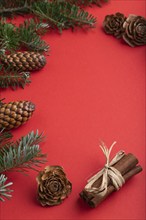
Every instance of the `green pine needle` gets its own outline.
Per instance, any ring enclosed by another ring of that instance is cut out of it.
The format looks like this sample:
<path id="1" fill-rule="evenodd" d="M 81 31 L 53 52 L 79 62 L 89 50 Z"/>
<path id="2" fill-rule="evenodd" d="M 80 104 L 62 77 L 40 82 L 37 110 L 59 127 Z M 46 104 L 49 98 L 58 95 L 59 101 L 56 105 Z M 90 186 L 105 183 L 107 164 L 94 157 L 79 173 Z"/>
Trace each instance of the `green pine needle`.
<path id="1" fill-rule="evenodd" d="M 39 35 L 45 33 L 46 29 L 48 26 L 48 24 L 44 24 L 38 21 L 38 20 L 31 19 L 29 20 L 25 20 L 23 24 L 20 24 L 19 28 L 17 29 L 17 33 L 20 37 L 19 43 L 20 43 L 22 48 L 24 48 L 28 50 L 40 52 L 47 52 L 49 48 L 49 46 L 46 42 L 41 39 Z"/>
<path id="2" fill-rule="evenodd" d="M 109 0 L 59 0 L 59 2 L 70 2 L 68 3 L 82 6 L 91 6 L 93 4 L 98 6 L 101 7 L 102 3 L 102 2 L 106 2 Z M 56 1 L 58 0 L 53 0 Z"/>
<path id="3" fill-rule="evenodd" d="M 75 5 L 73 5 L 67 2 L 60 2 L 62 3 L 54 2 L 50 3 L 38 2 L 39 3 L 34 3 L 32 6 L 32 13 L 34 14 L 38 17 L 44 20 L 44 22 L 47 22 L 51 27 L 55 29 L 59 29 L 59 31 L 62 31 L 64 29 L 73 28 L 76 26 L 82 27 L 85 26 L 94 27 L 94 26 L 96 22 L 96 18 L 92 15 Z"/>
<path id="4" fill-rule="evenodd" d="M 16 14 L 21 15 L 26 14 L 31 12 L 32 7 L 34 3 L 38 3 L 42 2 L 47 3 L 58 3 L 67 2 L 73 5 L 74 4 L 80 6 L 89 6 L 93 4 L 97 5 L 97 6 L 101 7 L 102 3 L 104 2 L 108 2 L 108 0 L 20 0 L 1 0 L 0 3 L 0 16 L 11 17 Z"/>
<path id="5" fill-rule="evenodd" d="M 16 26 L 10 23 L 7 23 L 5 19 L 1 19 L 0 22 L 0 51 L 1 53 L 6 51 L 8 48 L 10 52 L 11 51 L 19 49 L 20 44 L 19 40 L 19 36 L 16 30 L 17 30 Z"/>
<path id="6" fill-rule="evenodd" d="M 0 0 L 0 16 L 11 17 L 16 14 L 21 15 L 30 13 L 30 7 L 34 2 L 43 1 L 47 1 L 45 0 Z"/>
<path id="7" fill-rule="evenodd" d="M 27 135 L 23 137 L 18 141 L 15 143 L 10 144 L 12 145 L 6 145 L 0 149 L 0 173 L 4 172 L 5 171 L 13 169 L 14 170 L 21 172 L 25 172 L 29 169 L 37 170 L 36 167 L 40 167 L 40 163 L 41 164 L 46 162 L 46 155 L 42 154 L 39 144 L 42 140 L 43 138 L 42 134 L 39 134 L 37 130 L 35 134 L 33 131 Z"/>
<path id="8" fill-rule="evenodd" d="M 13 196 L 9 193 L 13 192 L 13 190 L 9 189 L 9 185 L 10 187 L 13 183 L 12 182 L 6 183 L 7 179 L 7 177 L 3 174 L 1 174 L 0 177 L 0 201 L 5 201 L 4 197 L 5 198 L 9 199 Z"/>
<path id="9" fill-rule="evenodd" d="M 31 19 L 29 20 L 25 20 L 24 23 L 17 27 L 13 24 L 9 23 L 4 19 L 1 19 L 0 22 L 0 54 L 2 55 L 6 53 L 4 52 L 11 52 L 22 49 L 26 49 L 31 51 L 44 52 L 48 51 L 49 47 L 49 46 L 46 42 L 41 39 L 39 35 L 44 33 L 47 28 L 48 28 L 48 24 L 45 24 L 38 20 Z"/>
<path id="10" fill-rule="evenodd" d="M 0 133 L 0 148 L 10 141 L 11 138 L 13 137 L 11 132 L 7 131 L 9 132 L 4 132 L 3 129 Z M 1 102 L 0 101 L 0 103 L 1 103 Z M 0 106 L 1 106 L 1 105 L 0 104 Z"/>
<path id="11" fill-rule="evenodd" d="M 9 87 L 13 89 L 14 90 L 19 87 L 23 88 L 27 85 L 30 84 L 31 80 L 30 82 L 30 74 L 27 72 L 16 73 L 11 72 L 7 73 L 9 72 L 3 72 L 5 73 L 0 73 L 0 88 L 7 88 Z"/>
<path id="12" fill-rule="evenodd" d="M 91 14 L 77 6 L 68 2 L 61 2 L 55 1 L 51 2 L 45 1 L 29 1 L 30 12 L 34 17 L 34 19 L 27 20 L 22 24 L 20 24 L 18 28 L 16 25 L 9 23 L 4 19 L 0 19 L 0 54 L 5 54 L 6 52 L 10 52 L 23 49 L 22 50 L 26 49 L 32 51 L 45 52 L 49 50 L 49 46 L 46 42 L 41 39 L 40 35 L 51 29 L 56 29 L 61 32 L 65 29 L 77 27 L 94 27 L 96 23 L 96 18 Z M 28 1 L 23 1 L 23 4 L 28 5 Z M 19 5 L 17 0 L 16 3 Z M 12 3 L 11 7 L 14 6 Z M 12 9 L 14 8 L 9 8 Z"/>

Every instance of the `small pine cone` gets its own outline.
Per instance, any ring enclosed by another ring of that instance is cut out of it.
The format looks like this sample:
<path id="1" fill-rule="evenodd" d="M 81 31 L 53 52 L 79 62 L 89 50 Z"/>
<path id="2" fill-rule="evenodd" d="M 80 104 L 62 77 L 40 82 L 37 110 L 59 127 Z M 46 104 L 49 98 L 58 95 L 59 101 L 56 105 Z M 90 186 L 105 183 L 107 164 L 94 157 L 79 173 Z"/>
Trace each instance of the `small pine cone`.
<path id="1" fill-rule="evenodd" d="M 2 129 L 9 130 L 13 128 L 16 128 L 23 124 L 30 119 L 32 115 L 34 110 L 35 110 L 35 106 L 32 102 L 26 101 L 17 101 L 13 102 L 5 103 L 0 102 L 0 130 Z"/>
<path id="2" fill-rule="evenodd" d="M 13 70 L 22 71 L 33 71 L 38 70 L 44 67 L 46 63 L 46 59 L 45 56 L 37 52 L 30 52 L 24 51 L 26 52 L 18 52 L 13 54 L 5 55 L 5 56 L 1 58 L 1 60 L 5 67 L 9 67 L 13 69 Z"/>
<path id="3" fill-rule="evenodd" d="M 117 38 L 121 38 L 122 36 L 123 30 L 124 32 L 123 24 L 126 19 L 126 17 L 124 16 L 125 15 L 118 12 L 114 15 L 115 14 L 107 15 L 105 18 L 103 22 L 103 27 L 105 32 L 108 34 L 115 36 Z"/>
<path id="4" fill-rule="evenodd" d="M 124 31 L 123 37 L 124 41 L 132 47 L 143 45 L 146 45 L 146 19 L 144 17 L 133 15 L 129 15 L 129 16 L 126 20 L 123 25 Z"/>
<path id="5" fill-rule="evenodd" d="M 72 189 L 72 185 L 66 177 L 66 175 L 64 172 L 63 168 L 59 166 L 47 166 L 44 170 L 39 173 L 36 179 L 38 184 L 38 200 L 42 206 L 52 206 L 61 204 L 64 199 L 71 193 Z"/>

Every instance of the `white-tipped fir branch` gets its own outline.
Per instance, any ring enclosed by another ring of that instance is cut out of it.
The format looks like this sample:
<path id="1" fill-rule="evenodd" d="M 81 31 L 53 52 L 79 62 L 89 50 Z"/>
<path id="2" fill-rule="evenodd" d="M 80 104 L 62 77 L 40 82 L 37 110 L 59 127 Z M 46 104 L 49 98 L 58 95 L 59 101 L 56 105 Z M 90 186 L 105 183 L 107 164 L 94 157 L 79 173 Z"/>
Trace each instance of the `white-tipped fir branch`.
<path id="1" fill-rule="evenodd" d="M 38 129 L 36 132 L 32 131 L 25 136 L 21 137 L 18 141 L 15 142 L 11 141 L 12 136 L 10 132 L 0 132 L 0 201 L 5 201 L 4 197 L 10 199 L 12 190 L 8 188 L 11 184 L 12 186 L 12 182 L 6 183 L 7 179 L 8 179 L 3 173 L 6 171 L 10 171 L 27 172 L 31 169 L 37 171 L 38 171 L 38 167 L 42 166 L 40 165 L 46 162 L 46 154 L 43 154 L 40 147 L 39 143 L 44 139 L 43 134 L 39 134 Z"/>
<path id="2" fill-rule="evenodd" d="M 5 201 L 5 198 L 10 199 L 12 197 L 11 192 L 12 192 L 14 191 L 10 189 L 9 186 L 10 186 L 14 183 L 10 182 L 6 183 L 7 179 L 7 178 L 4 174 L 0 174 L 0 201 Z"/>
<path id="3" fill-rule="evenodd" d="M 6 144 L 2 147 L 0 149 L 0 173 L 13 169 L 13 170 L 21 172 L 26 171 L 29 169 L 37 170 L 37 167 L 40 167 L 40 165 L 46 162 L 46 155 L 42 153 L 39 143 L 43 138 L 42 134 L 39 134 L 37 130 L 35 134 L 33 131 L 31 132 L 16 142 L 15 143 L 13 142 L 10 144 Z"/>

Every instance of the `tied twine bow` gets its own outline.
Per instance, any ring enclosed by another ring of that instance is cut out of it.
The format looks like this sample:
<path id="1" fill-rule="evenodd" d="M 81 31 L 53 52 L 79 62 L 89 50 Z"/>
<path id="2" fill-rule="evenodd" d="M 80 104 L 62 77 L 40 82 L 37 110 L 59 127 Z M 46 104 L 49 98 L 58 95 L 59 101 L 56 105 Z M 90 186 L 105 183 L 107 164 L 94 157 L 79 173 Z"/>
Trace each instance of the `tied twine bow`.
<path id="1" fill-rule="evenodd" d="M 104 154 L 106 158 L 106 163 L 103 169 L 100 171 L 87 181 L 89 183 L 85 186 L 85 190 L 89 192 L 95 193 L 102 197 L 107 193 L 107 189 L 109 182 L 110 180 L 117 191 L 118 190 L 119 190 L 125 182 L 125 181 L 120 172 L 115 168 L 112 166 L 115 164 L 125 155 L 124 151 L 120 150 L 110 162 L 110 155 L 113 147 L 116 143 L 115 141 L 108 150 L 108 148 L 107 148 L 103 142 L 99 145 Z M 100 187 L 92 187 L 93 183 L 100 178 L 101 177 L 102 177 L 102 181 Z"/>

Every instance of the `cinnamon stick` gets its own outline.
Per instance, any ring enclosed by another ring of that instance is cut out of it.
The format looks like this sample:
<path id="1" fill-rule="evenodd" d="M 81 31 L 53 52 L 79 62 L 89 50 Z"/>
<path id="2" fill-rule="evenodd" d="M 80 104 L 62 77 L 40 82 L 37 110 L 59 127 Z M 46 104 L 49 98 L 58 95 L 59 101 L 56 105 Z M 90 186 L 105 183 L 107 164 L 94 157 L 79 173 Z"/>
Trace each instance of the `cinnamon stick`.
<path id="1" fill-rule="evenodd" d="M 113 167 L 114 167 L 119 170 L 119 172 L 123 175 L 128 171 L 134 167 L 135 167 L 138 162 L 137 158 L 132 154 L 130 153 L 128 154 L 123 156 Z M 88 200 L 91 200 L 94 196 L 94 194 L 86 191 L 87 190 L 83 190 L 84 198 L 88 203 Z M 99 178 L 98 180 L 93 183 L 92 187 L 96 187 L 97 188 L 101 185 L 102 179 L 103 178 Z M 80 194 L 82 198 L 82 193 L 80 193 Z"/>
<path id="2" fill-rule="evenodd" d="M 100 197 L 96 195 L 90 200 L 88 204 L 89 204 L 89 206 L 94 208 L 95 207 L 98 205 L 108 197 L 111 193 L 115 191 L 115 189 L 113 185 L 109 185 L 107 189 L 107 192 L 105 196 L 104 197 Z M 142 167 L 141 166 L 137 166 L 135 167 L 131 170 L 128 172 L 123 176 L 126 182 L 133 176 L 137 174 L 142 171 Z"/>
<path id="3" fill-rule="evenodd" d="M 134 175 L 135 175 L 143 170 L 142 169 L 141 166 L 136 166 L 136 165 L 138 162 L 138 160 L 133 154 L 129 153 L 119 160 L 113 167 L 115 167 L 121 173 L 125 180 L 126 181 Z M 89 192 L 84 189 L 80 194 L 80 197 L 84 199 L 85 202 L 89 204 L 89 206 L 94 207 L 95 207 L 99 204 L 111 194 L 115 190 L 114 186 L 111 185 L 110 180 L 109 182 L 108 189 L 106 194 L 104 197 L 100 197 L 97 195 L 93 193 Z M 97 179 L 92 185 L 92 187 L 94 187 L 98 188 L 101 184 L 102 178 Z"/>

